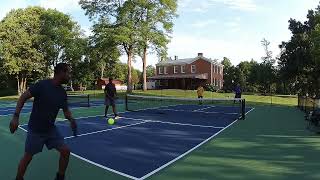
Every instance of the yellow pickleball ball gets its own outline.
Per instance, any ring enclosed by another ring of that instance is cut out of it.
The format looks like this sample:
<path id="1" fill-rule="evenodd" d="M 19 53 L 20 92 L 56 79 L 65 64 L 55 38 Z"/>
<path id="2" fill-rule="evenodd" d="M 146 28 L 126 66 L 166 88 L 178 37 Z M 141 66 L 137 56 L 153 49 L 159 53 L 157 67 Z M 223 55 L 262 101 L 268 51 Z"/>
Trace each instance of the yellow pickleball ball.
<path id="1" fill-rule="evenodd" d="M 109 125 L 113 125 L 115 122 L 116 121 L 112 118 L 110 118 L 109 117 L 108 122 Z"/>

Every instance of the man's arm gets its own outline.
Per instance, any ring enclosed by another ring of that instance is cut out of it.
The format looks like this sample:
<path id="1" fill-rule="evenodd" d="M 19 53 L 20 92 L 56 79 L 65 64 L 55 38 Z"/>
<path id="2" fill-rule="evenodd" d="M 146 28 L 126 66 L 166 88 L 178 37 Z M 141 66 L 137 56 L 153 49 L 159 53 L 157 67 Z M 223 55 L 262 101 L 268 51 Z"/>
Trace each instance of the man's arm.
<path id="1" fill-rule="evenodd" d="M 64 107 L 66 108 L 63 108 L 63 110 L 65 118 L 69 120 L 71 127 L 75 136 L 76 136 L 77 132 L 77 125 L 73 117 L 71 112 L 68 107 Z"/>
<path id="2" fill-rule="evenodd" d="M 74 119 L 71 112 L 68 107 L 64 108 L 63 110 L 65 118 L 69 120 L 70 122 L 74 121 Z"/>
<path id="3" fill-rule="evenodd" d="M 27 90 L 27 91 L 23 93 L 20 97 L 17 102 L 16 109 L 12 119 L 10 123 L 10 129 L 11 133 L 13 133 L 17 130 L 19 123 L 19 119 L 20 113 L 26 101 L 32 97 L 32 96 L 29 90 Z"/>

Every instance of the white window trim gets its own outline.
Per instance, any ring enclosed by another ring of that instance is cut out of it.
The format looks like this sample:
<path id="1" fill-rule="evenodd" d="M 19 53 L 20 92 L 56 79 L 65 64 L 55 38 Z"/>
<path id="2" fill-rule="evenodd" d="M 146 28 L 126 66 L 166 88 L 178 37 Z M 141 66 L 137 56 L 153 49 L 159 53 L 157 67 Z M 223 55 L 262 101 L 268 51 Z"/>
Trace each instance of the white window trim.
<path id="1" fill-rule="evenodd" d="M 196 73 L 196 66 L 195 65 L 191 65 L 191 73 Z M 193 72 L 193 68 L 194 66 L 194 70 Z"/>
<path id="2" fill-rule="evenodd" d="M 174 74 L 177 74 L 178 72 L 178 66 L 174 66 Z"/>
<path id="3" fill-rule="evenodd" d="M 161 72 L 162 68 L 163 67 L 159 67 L 158 71 L 160 76 L 160 74 L 163 74 L 162 70 Z"/>
<path id="4" fill-rule="evenodd" d="M 164 66 L 164 74 L 168 74 L 167 68 L 168 67 Z"/>
<path id="5" fill-rule="evenodd" d="M 181 65 L 181 73 L 185 73 L 185 65 Z"/>

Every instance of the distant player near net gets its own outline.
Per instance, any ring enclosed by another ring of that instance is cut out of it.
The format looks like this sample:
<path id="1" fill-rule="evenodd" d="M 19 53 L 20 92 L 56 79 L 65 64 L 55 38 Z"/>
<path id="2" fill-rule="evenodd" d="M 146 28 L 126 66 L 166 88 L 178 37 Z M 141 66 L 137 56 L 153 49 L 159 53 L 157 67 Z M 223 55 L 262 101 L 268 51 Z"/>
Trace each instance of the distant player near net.
<path id="1" fill-rule="evenodd" d="M 242 92 L 239 84 L 237 84 L 234 90 L 235 94 L 235 98 L 237 98 L 241 99 L 241 94 Z M 235 101 L 234 102 L 235 104 Z"/>
<path id="2" fill-rule="evenodd" d="M 110 104 L 112 107 L 115 118 L 116 119 L 120 118 L 119 117 L 116 110 L 116 104 L 117 94 L 115 84 L 113 82 L 113 78 L 110 77 L 109 79 L 109 83 L 105 86 L 104 92 L 105 96 L 105 117 L 107 118 L 108 111 Z"/>
<path id="3" fill-rule="evenodd" d="M 200 106 L 203 102 L 202 101 L 203 97 L 204 89 L 200 84 L 199 87 L 197 89 L 197 93 L 199 101 Z"/>
<path id="4" fill-rule="evenodd" d="M 60 134 L 55 125 L 55 120 L 60 109 L 62 108 L 64 113 L 65 118 L 69 120 L 73 131 L 76 132 L 77 125 L 67 105 L 67 94 L 61 84 L 67 84 L 70 78 L 70 67 L 64 63 L 60 63 L 55 66 L 53 79 L 43 80 L 36 83 L 21 95 L 17 103 L 16 109 L 10 124 L 10 130 L 12 134 L 17 130 L 19 123 L 19 116 L 25 102 L 32 97 L 34 97 L 33 106 L 28 125 L 28 131 L 25 146 L 25 152 L 23 157 L 20 161 L 16 177 L 16 180 L 23 180 L 25 172 L 34 155 L 42 151 L 44 145 L 46 145 L 48 149 L 55 149 L 60 152 L 59 169 L 56 175 L 56 180 L 64 180 L 65 172 L 67 168 L 69 160 L 70 151 L 68 147 L 64 142 L 64 138 Z"/>

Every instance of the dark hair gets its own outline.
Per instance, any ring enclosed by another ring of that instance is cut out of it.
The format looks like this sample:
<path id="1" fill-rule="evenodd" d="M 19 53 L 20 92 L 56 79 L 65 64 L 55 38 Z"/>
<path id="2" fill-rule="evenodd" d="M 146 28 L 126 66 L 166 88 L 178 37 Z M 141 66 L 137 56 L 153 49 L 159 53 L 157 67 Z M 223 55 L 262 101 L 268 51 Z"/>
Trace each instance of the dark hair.
<path id="1" fill-rule="evenodd" d="M 56 65 L 54 69 L 54 74 L 59 74 L 61 72 L 67 72 L 69 69 L 69 65 L 66 63 L 60 63 Z"/>
<path id="2" fill-rule="evenodd" d="M 111 77 L 109 77 L 109 81 L 112 81 L 114 79 Z"/>

